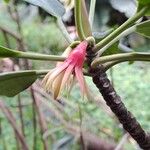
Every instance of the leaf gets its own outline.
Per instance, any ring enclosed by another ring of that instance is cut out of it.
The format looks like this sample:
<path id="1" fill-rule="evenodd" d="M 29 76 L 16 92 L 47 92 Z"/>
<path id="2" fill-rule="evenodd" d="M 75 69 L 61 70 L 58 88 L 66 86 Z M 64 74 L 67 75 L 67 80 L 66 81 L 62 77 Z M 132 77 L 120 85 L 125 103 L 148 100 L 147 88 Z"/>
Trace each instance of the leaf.
<path id="1" fill-rule="evenodd" d="M 110 0 L 110 2 L 113 8 L 114 8 L 119 11 L 123 13 L 125 13 L 125 14 L 128 18 L 132 16 L 136 13 L 137 9 L 137 6 L 135 0 Z"/>
<path id="2" fill-rule="evenodd" d="M 150 16 L 150 6 L 149 9 L 145 14 L 145 16 Z M 142 9 L 144 6 L 145 5 L 141 5 L 138 7 L 138 11 Z"/>
<path id="3" fill-rule="evenodd" d="M 110 29 L 102 32 L 92 32 L 92 34 L 96 41 L 98 42 L 110 34 L 113 30 L 114 29 Z"/>
<path id="4" fill-rule="evenodd" d="M 141 23 L 138 25 L 137 24 L 136 31 L 136 32 L 148 38 L 150 38 L 150 20 L 146 20 L 148 21 L 145 21 Z"/>
<path id="5" fill-rule="evenodd" d="M 1 73 L 0 76 L 0 95 L 4 95 L 10 97 L 14 96 L 21 92 L 33 84 L 37 78 L 36 72 L 34 71 L 17 71 L 19 72 L 15 72 Z"/>
<path id="6" fill-rule="evenodd" d="M 11 1 L 9 0 L 4 0 L 5 3 L 9 3 Z"/>
<path id="7" fill-rule="evenodd" d="M 81 18 L 83 19 L 81 19 L 84 32 L 86 37 L 92 36 L 92 33 L 89 21 L 88 16 L 87 10 L 86 7 L 85 0 L 82 0 L 82 3 L 81 8 L 82 6 L 81 13 Z"/>
<path id="8" fill-rule="evenodd" d="M 0 46 L 0 57 L 10 57 L 17 56 L 19 53 L 19 51 L 13 50 L 10 49 L 2 46 Z"/>
<path id="9" fill-rule="evenodd" d="M 150 1 L 148 0 L 138 0 L 139 4 L 146 5 L 150 4 Z"/>
<path id="10" fill-rule="evenodd" d="M 103 56 L 114 54 L 120 53 L 121 52 L 118 48 L 118 46 L 119 42 L 117 42 L 115 43 L 105 51 L 102 55 Z"/>
<path id="11" fill-rule="evenodd" d="M 148 6 L 149 8 L 147 12 L 146 11 L 145 16 L 149 16 L 150 14 L 150 0 L 138 0 L 138 11 L 140 11 L 144 6 Z"/>
<path id="12" fill-rule="evenodd" d="M 64 15 L 65 11 L 65 10 L 62 4 L 57 0 L 25 0 L 25 1 L 37 6 L 41 7 L 43 9 L 50 14 L 56 17 L 60 17 Z"/>

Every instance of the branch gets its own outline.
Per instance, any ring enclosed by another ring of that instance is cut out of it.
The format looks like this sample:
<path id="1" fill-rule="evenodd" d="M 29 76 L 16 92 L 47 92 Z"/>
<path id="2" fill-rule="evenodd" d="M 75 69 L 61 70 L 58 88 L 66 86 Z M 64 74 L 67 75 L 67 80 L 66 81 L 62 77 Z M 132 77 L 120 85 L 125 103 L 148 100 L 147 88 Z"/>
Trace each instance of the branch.
<path id="1" fill-rule="evenodd" d="M 129 134 L 127 133 L 125 134 L 124 134 L 120 141 L 114 150 L 121 150 L 121 149 L 123 146 L 127 141 L 129 137 Z"/>
<path id="2" fill-rule="evenodd" d="M 24 137 L 19 128 L 16 124 L 17 124 L 15 119 L 12 113 L 5 105 L 1 99 L 0 101 L 0 108 L 1 110 L 4 114 L 10 123 L 16 134 L 16 135 L 22 146 L 22 150 L 29 150 L 29 149 L 26 142 Z"/>
<path id="3" fill-rule="evenodd" d="M 63 115 L 62 112 L 57 109 L 53 107 L 51 107 L 50 102 L 49 104 L 48 100 L 40 98 L 40 94 L 38 100 L 40 105 L 47 108 L 47 110 L 54 114 L 57 119 L 59 120 L 62 125 L 64 125 L 66 131 L 76 137 L 80 137 L 80 128 L 76 125 L 72 123 L 69 121 L 65 120 Z M 93 150 L 91 149 L 98 150 L 102 149 L 105 150 L 111 150 L 115 148 L 115 144 L 113 143 L 107 142 L 107 141 L 102 139 L 91 133 L 86 131 L 85 129 L 82 129 L 82 134 L 84 137 L 84 138 L 86 145 L 87 150 Z M 79 140 L 81 140 L 80 138 Z"/>
<path id="4" fill-rule="evenodd" d="M 19 35 L 15 33 L 4 27 L 0 26 L 0 30 L 8 34 L 18 41 L 20 41 L 21 40 Z"/>
<path id="5" fill-rule="evenodd" d="M 123 126 L 123 127 L 133 138 L 138 143 L 140 147 L 146 150 L 150 149 L 150 133 L 146 133 L 142 128 L 138 121 L 136 119 L 132 114 L 130 111 L 128 111 L 123 102 L 122 102 L 120 97 L 116 92 L 108 78 L 106 73 L 105 72 L 105 68 L 101 65 L 98 66 L 94 68 L 91 68 L 90 65 L 92 61 L 95 57 L 95 53 L 92 51 L 92 47 L 87 50 L 87 61 L 90 68 L 89 71 L 90 75 L 91 74 L 93 81 L 99 90 L 107 104 Z"/>
<path id="6" fill-rule="evenodd" d="M 114 113 L 120 122 L 123 126 L 124 129 L 129 132 L 129 133 L 135 141 L 136 140 L 140 147 L 146 150 L 150 149 L 150 134 L 145 132 L 142 128 L 138 121 L 136 119 L 132 114 L 130 111 L 128 111 L 124 104 L 121 100 L 120 96 L 118 95 L 108 79 L 103 67 L 104 66 L 99 66 L 95 68 L 91 68 L 90 72 L 93 79 L 93 81 L 97 87 L 104 98 L 104 99 L 106 102 L 106 103 Z"/>
<path id="7" fill-rule="evenodd" d="M 25 137 L 25 129 L 24 122 L 23 113 L 22 102 L 21 95 L 19 94 L 17 95 L 18 103 L 19 114 L 20 120 L 21 128 L 23 136 Z"/>
<path id="8" fill-rule="evenodd" d="M 44 132 L 48 129 L 45 118 L 44 118 L 43 114 L 42 114 L 39 106 L 40 106 L 38 99 L 38 97 L 34 91 L 33 88 L 33 87 L 32 85 L 30 89 L 31 93 L 31 96 L 33 100 L 33 105 L 35 108 L 38 115 L 39 123 L 41 131 L 41 135 L 43 136 Z M 44 140 L 42 137 L 43 144 L 44 146 L 44 150 L 48 150 L 49 148 L 49 144 L 47 139 Z M 34 117 L 36 117 L 35 115 Z"/>

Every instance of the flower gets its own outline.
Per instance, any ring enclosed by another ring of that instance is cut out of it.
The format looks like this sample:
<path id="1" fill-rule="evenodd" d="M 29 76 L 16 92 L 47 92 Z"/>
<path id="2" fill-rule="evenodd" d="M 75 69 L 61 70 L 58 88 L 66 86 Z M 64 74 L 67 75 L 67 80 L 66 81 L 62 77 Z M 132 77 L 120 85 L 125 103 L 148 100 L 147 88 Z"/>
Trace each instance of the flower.
<path id="1" fill-rule="evenodd" d="M 80 88 L 83 95 L 87 93 L 87 88 L 84 77 L 82 69 L 86 54 L 86 51 L 88 44 L 87 40 L 83 41 L 76 47 L 71 51 L 69 55 L 63 63 L 58 63 L 56 67 L 48 72 L 46 76 L 44 77 L 43 82 L 44 87 L 47 92 L 51 92 L 53 94 L 54 98 L 55 99 L 56 99 L 66 86 L 69 85 L 72 80 L 72 77 L 75 77 L 79 83 Z"/>

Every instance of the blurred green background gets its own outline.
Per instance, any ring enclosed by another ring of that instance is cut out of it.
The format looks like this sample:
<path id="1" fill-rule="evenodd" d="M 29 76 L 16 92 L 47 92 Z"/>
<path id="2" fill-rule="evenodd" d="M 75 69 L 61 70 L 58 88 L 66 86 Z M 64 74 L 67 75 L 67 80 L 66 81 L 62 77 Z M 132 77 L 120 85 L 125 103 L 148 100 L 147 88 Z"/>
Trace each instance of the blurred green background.
<path id="1" fill-rule="evenodd" d="M 150 71 L 149 67 L 150 63 L 136 62 L 131 64 L 127 63 L 119 64 L 107 72 L 110 79 L 113 83 L 115 88 L 120 96 L 122 97 L 123 101 L 127 107 L 135 116 L 145 130 L 150 131 L 150 102 L 149 104 L 150 96 Z M 56 22 L 56 19 L 46 14 L 43 19 L 42 14 L 34 7 L 31 12 L 26 11 L 28 6 L 23 3 L 17 3 L 17 5 L 21 19 L 21 24 L 24 40 L 28 51 L 39 52 L 45 54 L 61 54 L 68 44 L 64 37 Z M 89 102 L 86 100 L 82 100 L 78 85 L 76 85 L 69 96 L 64 91 L 64 97 L 72 107 L 66 106 L 63 114 L 67 119 L 79 123 L 80 121 L 78 106 L 80 104 L 82 115 L 82 126 L 87 130 L 105 139 L 118 143 L 124 134 L 121 126 L 115 118 L 108 115 L 102 107 L 97 105 L 95 102 Z M 125 12 L 120 13 L 117 9 L 113 7 L 112 3 L 105 1 L 98 1 L 96 8 L 96 15 L 94 25 L 94 32 L 98 35 L 103 35 L 104 32 L 112 28 L 116 28 L 121 23 L 116 20 L 112 20 L 111 12 L 115 12 L 116 14 L 122 21 L 126 20 Z M 51 149 L 58 150 L 67 150 L 74 149 L 72 150 L 81 149 L 75 137 L 65 131 L 65 127 L 51 114 L 44 113 L 52 120 L 48 123 L 48 127 L 54 140 L 50 140 Z M 29 146 L 32 150 L 33 140 L 33 115 L 32 100 L 29 91 L 25 91 L 20 94 L 22 99 L 22 104 L 24 104 L 23 113 L 26 139 Z M 4 150 L 5 145 L 7 150 L 16 150 L 16 142 L 14 132 L 4 115 L 0 111 L 0 150 Z M 126 42 L 130 47 L 138 51 L 150 51 L 150 41 L 135 33 L 127 38 Z M 17 27 L 15 22 L 11 18 L 8 12 L 6 4 L 0 0 L 0 26 L 8 28 L 11 32 L 17 32 Z M 17 108 L 18 102 L 17 96 L 13 98 L 1 97 L 13 113 L 15 116 L 18 124 L 20 127 L 20 119 L 18 107 Z M 56 64 L 50 62 L 32 61 L 32 67 L 35 69 L 50 69 Z M 37 126 L 36 135 L 37 139 L 36 150 L 40 150 L 43 149 L 42 138 L 39 125 L 37 120 Z M 99 97 L 100 96 L 96 88 L 89 77 L 86 77 L 86 81 L 95 97 Z M 137 148 L 136 144 L 130 137 L 123 148 L 126 150 L 133 150 Z M 16 41 L 11 37 L 9 37 L 9 44 L 10 48 L 17 49 Z M 7 46 L 3 33 L 0 31 L 0 45 Z M 102 39 L 102 36 L 97 37 Z M 50 104 L 53 108 L 53 103 Z M 99 9 L 99 5 L 102 9 Z M 76 107 L 77 111 L 74 110 Z"/>

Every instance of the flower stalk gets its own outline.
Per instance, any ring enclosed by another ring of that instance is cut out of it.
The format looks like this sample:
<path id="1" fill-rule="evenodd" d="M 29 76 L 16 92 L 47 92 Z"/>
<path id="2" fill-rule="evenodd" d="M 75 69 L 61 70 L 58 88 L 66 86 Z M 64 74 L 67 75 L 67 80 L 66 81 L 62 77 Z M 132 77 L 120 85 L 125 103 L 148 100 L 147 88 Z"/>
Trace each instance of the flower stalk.
<path id="1" fill-rule="evenodd" d="M 38 53 L 24 52 L 17 50 L 10 49 L 2 46 L 0 46 L 0 58 L 12 57 L 13 58 L 25 58 L 33 60 L 37 60 L 48 61 L 63 61 L 67 58 L 65 56 L 51 55 L 42 54 Z M 80 42 L 79 41 L 75 41 L 71 43 L 68 47 L 73 48 L 77 46 Z"/>
<path id="2" fill-rule="evenodd" d="M 83 29 L 84 35 L 85 33 L 86 38 L 90 36 L 92 36 L 92 32 L 91 27 L 89 20 L 88 14 L 86 6 L 85 0 L 80 0 L 82 1 L 81 4 L 81 21 Z"/>
<path id="3" fill-rule="evenodd" d="M 94 60 L 91 64 L 92 67 L 95 67 L 99 65 L 99 64 L 103 64 L 105 63 L 115 61 L 113 62 L 118 63 L 126 61 L 150 61 L 150 53 L 134 52 L 129 53 L 117 54 L 106 56 L 101 57 L 94 59 Z"/>
<path id="4" fill-rule="evenodd" d="M 25 52 L 20 51 L 11 49 L 1 46 L 0 47 L 0 57 L 3 58 L 9 57 L 16 58 L 25 58 L 34 60 L 38 60 L 51 61 L 64 61 L 65 59 L 65 57 L 53 55 L 49 55 L 37 53 Z"/>
<path id="5" fill-rule="evenodd" d="M 81 9 L 82 1 L 80 0 L 75 0 L 75 22 L 77 30 L 78 35 L 81 41 L 85 39 L 86 38 L 84 32 L 82 24 L 82 20 L 80 19 L 82 19 L 81 12 L 82 14 Z"/>
<path id="6" fill-rule="evenodd" d="M 90 5 L 89 18 L 89 20 L 91 28 L 92 28 L 94 19 L 95 9 L 96 4 L 96 0 L 91 0 Z"/>

